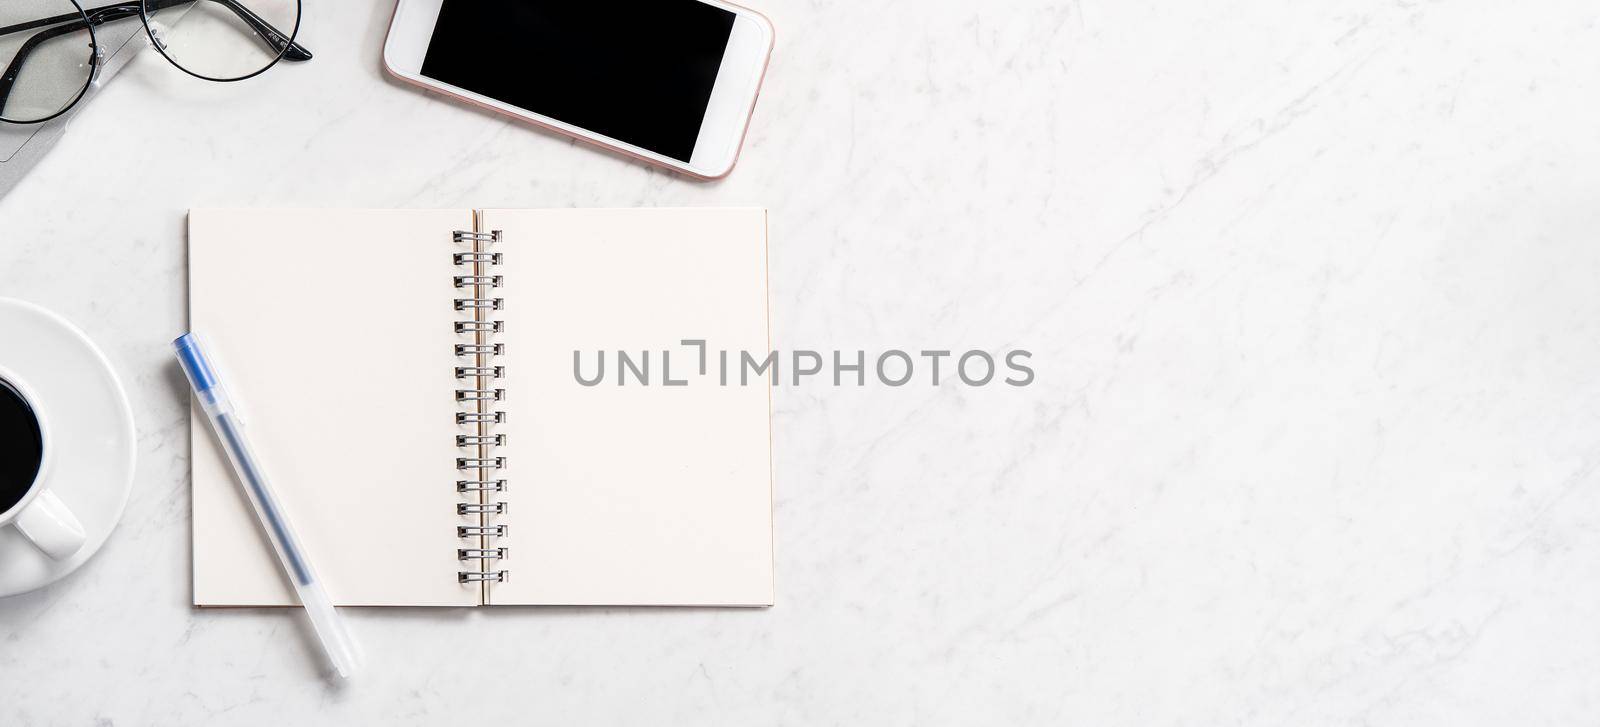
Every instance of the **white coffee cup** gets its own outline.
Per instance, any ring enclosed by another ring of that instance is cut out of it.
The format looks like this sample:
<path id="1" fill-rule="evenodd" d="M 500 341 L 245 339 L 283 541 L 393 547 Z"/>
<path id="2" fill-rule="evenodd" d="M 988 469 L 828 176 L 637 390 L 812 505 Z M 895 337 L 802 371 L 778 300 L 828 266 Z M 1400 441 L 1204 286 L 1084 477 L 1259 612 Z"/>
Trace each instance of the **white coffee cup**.
<path id="1" fill-rule="evenodd" d="M 7 510 L 0 513 L 0 527 L 13 524 L 30 541 L 52 559 L 61 560 L 70 557 L 83 546 L 86 536 L 84 526 L 59 497 L 49 491 L 51 463 L 53 447 L 48 421 L 40 400 L 19 377 L 0 366 L 0 386 L 8 386 L 20 396 L 30 409 L 40 432 L 42 444 L 42 457 L 37 471 L 21 498 Z"/>

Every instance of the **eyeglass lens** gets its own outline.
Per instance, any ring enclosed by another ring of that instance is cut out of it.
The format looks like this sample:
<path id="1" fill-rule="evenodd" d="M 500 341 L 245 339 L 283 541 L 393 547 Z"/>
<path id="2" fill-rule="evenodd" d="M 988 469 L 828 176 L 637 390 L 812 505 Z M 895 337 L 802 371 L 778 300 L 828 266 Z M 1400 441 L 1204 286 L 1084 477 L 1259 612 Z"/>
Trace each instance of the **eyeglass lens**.
<path id="1" fill-rule="evenodd" d="M 69 0 L 2 0 L 0 4 L 0 62 L 5 68 L 0 74 L 0 119 L 22 123 L 32 123 L 53 118 L 70 108 L 87 89 L 93 74 L 93 48 L 89 26 L 81 9 Z"/>
<path id="2" fill-rule="evenodd" d="M 250 77 L 270 67 L 282 57 L 298 28 L 300 9 L 299 0 L 142 0 L 145 18 L 158 49 L 171 61 L 191 74 L 212 80 L 227 81 Z"/>

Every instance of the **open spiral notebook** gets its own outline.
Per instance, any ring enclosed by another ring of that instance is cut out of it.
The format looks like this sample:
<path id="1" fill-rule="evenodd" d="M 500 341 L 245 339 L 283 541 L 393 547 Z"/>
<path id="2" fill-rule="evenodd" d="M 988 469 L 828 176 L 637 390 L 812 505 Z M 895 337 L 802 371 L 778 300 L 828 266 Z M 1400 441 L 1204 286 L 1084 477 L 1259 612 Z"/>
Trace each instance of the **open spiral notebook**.
<path id="1" fill-rule="evenodd" d="M 282 504 L 338 605 L 772 605 L 773 597 L 770 387 L 764 376 L 747 386 L 722 385 L 713 374 L 676 387 L 612 376 L 591 387 L 574 375 L 575 356 L 673 350 L 674 379 L 696 370 L 679 341 L 702 338 L 712 350 L 769 351 L 766 274 L 766 215 L 759 209 L 342 210 L 196 209 L 189 216 L 190 329 L 206 336 Z M 192 417 L 194 603 L 203 606 L 292 605 L 295 598 L 203 417 Z"/>

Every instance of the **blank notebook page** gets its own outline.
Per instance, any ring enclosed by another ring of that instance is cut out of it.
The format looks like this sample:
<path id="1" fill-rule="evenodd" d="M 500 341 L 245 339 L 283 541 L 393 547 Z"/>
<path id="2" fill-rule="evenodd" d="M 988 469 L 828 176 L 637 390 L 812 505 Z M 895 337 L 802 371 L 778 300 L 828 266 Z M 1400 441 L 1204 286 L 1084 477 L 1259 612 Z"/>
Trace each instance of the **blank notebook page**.
<path id="1" fill-rule="evenodd" d="M 477 605 L 481 589 L 457 583 L 454 448 L 452 299 L 451 230 L 471 229 L 471 211 L 195 210 L 190 213 L 190 324 L 211 349 L 266 473 L 335 602 L 342 605 Z M 194 598 L 197 605 L 291 605 L 297 602 L 203 414 L 192 413 Z"/>
<path id="2" fill-rule="evenodd" d="M 504 445 L 507 513 L 496 520 L 507 524 L 507 558 L 492 567 L 508 570 L 508 580 L 490 587 L 491 604 L 654 605 L 770 605 L 773 600 L 769 385 L 763 377 L 745 386 L 721 386 L 715 365 L 716 350 L 749 351 L 759 358 L 768 350 L 765 211 L 757 209 L 486 210 L 483 229 L 503 231 L 503 313 L 506 378 Z M 616 382 L 618 349 L 639 360 L 649 350 L 649 385 Z M 594 387 L 579 385 L 573 370 L 574 351 L 584 359 L 588 376 L 600 351 L 607 356 L 606 380 Z M 700 375 L 697 348 L 681 345 L 680 339 L 705 339 L 712 350 L 706 375 Z M 671 377 L 687 384 L 667 387 L 664 351 L 670 352 Z"/>

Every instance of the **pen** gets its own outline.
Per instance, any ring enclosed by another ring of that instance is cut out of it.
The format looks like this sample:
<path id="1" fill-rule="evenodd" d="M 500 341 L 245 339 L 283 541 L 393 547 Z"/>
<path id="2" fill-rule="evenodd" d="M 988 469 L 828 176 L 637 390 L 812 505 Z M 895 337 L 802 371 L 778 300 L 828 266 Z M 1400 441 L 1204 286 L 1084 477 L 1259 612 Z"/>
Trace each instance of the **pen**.
<path id="1" fill-rule="evenodd" d="M 195 394 L 225 450 L 239 480 L 277 554 L 286 575 L 293 583 L 300 601 L 327 655 L 340 676 L 348 679 L 359 667 L 361 658 L 358 647 L 345 627 L 287 520 L 246 439 L 237 416 L 214 366 L 203 351 L 201 343 L 192 332 L 173 341 L 178 360 L 189 380 Z"/>

